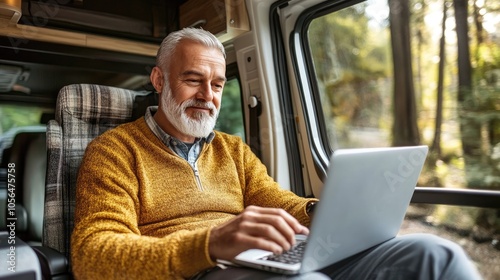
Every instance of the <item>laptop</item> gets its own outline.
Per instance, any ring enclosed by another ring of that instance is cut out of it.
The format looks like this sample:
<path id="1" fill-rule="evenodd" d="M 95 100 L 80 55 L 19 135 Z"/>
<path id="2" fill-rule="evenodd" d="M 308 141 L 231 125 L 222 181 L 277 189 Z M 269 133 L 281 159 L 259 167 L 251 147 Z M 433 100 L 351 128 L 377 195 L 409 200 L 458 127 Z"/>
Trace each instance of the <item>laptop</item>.
<path id="1" fill-rule="evenodd" d="M 302 255 L 291 257 L 278 256 L 268 251 L 253 249 L 242 252 L 234 258 L 231 262 L 244 266 L 290 275 L 305 273 L 321 269 L 372 247 L 396 236 L 402 223 L 428 152 L 428 146 L 413 146 L 407 147 L 344 149 L 337 150 L 332 154 L 326 180 L 322 189 L 308 236 L 297 235 L 297 243 L 291 251 L 301 251 Z"/>

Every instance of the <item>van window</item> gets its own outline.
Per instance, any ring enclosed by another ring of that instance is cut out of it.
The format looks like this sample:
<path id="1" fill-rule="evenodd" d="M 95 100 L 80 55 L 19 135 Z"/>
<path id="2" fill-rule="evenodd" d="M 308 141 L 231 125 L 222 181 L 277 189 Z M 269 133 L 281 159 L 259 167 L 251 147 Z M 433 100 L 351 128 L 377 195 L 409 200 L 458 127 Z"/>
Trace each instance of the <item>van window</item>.
<path id="1" fill-rule="evenodd" d="M 498 97 L 500 62 L 500 43 L 496 37 L 500 13 L 483 6 L 481 42 L 478 38 L 477 30 L 469 26 L 470 65 L 474 66 L 469 74 L 473 82 L 467 90 L 459 90 L 465 86 L 459 83 L 460 65 L 458 61 L 457 30 L 453 16 L 453 8 L 447 6 L 444 46 L 440 49 L 443 9 L 440 1 L 430 1 L 425 8 L 422 3 L 408 6 L 410 16 L 408 40 L 411 45 L 411 53 L 404 54 L 410 61 L 394 60 L 400 50 L 393 50 L 389 20 L 390 11 L 387 1 L 372 0 L 344 9 L 338 10 L 312 20 L 309 26 L 308 37 L 310 52 L 320 104 L 324 126 L 321 132 L 329 146 L 324 149 L 330 152 L 338 148 L 394 146 L 426 144 L 431 148 L 427 167 L 422 177 L 421 185 L 466 188 L 500 189 L 500 101 Z M 411 76 L 412 80 L 402 80 L 402 71 Z M 440 55 L 444 63 L 440 65 Z M 406 70 L 401 64 L 411 68 Z"/>
<path id="2" fill-rule="evenodd" d="M 18 106 L 14 105 L 0 104 L 0 114 L 2 117 L 0 120 L 0 136 L 13 128 L 27 126 L 39 125 L 41 121 L 41 117 L 43 112 L 43 109 L 32 106 Z"/>
<path id="3" fill-rule="evenodd" d="M 11 147 L 17 134 L 24 132 L 45 132 L 46 128 L 45 124 L 41 124 L 42 114 L 47 110 L 42 108 L 31 106 L 12 105 L 6 104 L 0 104 L 0 126 L 0 165 L 3 165 L 3 155 L 5 150 Z"/>
<path id="4" fill-rule="evenodd" d="M 316 82 L 318 86 L 326 132 L 330 151 L 339 148 L 389 146 L 392 119 L 391 108 L 391 91 L 392 75 L 390 67 L 390 39 L 386 21 L 369 23 L 369 5 L 363 3 L 356 6 L 341 10 L 313 20 L 309 28 L 309 44 L 316 74 Z"/>
<path id="5" fill-rule="evenodd" d="M 241 96 L 241 91 L 240 82 L 238 78 L 228 78 L 225 84 L 222 96 L 221 106 L 219 115 L 215 129 L 221 131 L 231 134 L 239 136 L 245 141 L 245 132 L 243 114 Z"/>

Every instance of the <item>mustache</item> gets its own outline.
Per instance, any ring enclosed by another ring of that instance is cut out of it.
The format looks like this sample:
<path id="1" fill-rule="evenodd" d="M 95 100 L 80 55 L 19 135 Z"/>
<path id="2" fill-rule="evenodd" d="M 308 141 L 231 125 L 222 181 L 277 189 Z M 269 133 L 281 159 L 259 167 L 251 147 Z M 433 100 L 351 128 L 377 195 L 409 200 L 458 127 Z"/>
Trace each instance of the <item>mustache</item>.
<path id="1" fill-rule="evenodd" d="M 200 100 L 194 99 L 190 99 L 185 101 L 181 104 L 183 110 L 184 110 L 188 107 L 197 107 L 207 109 L 211 110 L 210 111 L 210 115 L 212 115 L 216 114 L 217 110 L 217 109 L 213 103 L 211 102 L 205 102 Z"/>

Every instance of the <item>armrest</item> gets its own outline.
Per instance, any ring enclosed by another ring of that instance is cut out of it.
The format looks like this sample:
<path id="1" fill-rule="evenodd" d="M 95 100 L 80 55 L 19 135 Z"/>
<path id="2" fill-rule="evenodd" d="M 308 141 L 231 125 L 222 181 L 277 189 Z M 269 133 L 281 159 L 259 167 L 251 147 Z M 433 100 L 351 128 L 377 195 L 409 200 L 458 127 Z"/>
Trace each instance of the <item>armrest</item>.
<path id="1" fill-rule="evenodd" d="M 42 272 L 43 279 L 71 279 L 71 274 L 69 271 L 69 263 L 66 257 L 61 253 L 49 247 L 39 246 L 32 246 L 33 252 L 34 250 L 39 260 Z"/>

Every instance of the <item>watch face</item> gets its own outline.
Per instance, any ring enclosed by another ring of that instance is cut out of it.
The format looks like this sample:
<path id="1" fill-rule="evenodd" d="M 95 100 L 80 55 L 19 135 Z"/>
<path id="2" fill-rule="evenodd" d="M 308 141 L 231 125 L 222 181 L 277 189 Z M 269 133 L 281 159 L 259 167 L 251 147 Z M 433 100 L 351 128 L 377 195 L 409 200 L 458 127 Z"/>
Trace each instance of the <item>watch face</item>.
<path id="1" fill-rule="evenodd" d="M 308 203 L 306 208 L 306 212 L 309 213 L 313 212 L 316 204 L 316 202 L 312 202 Z"/>

